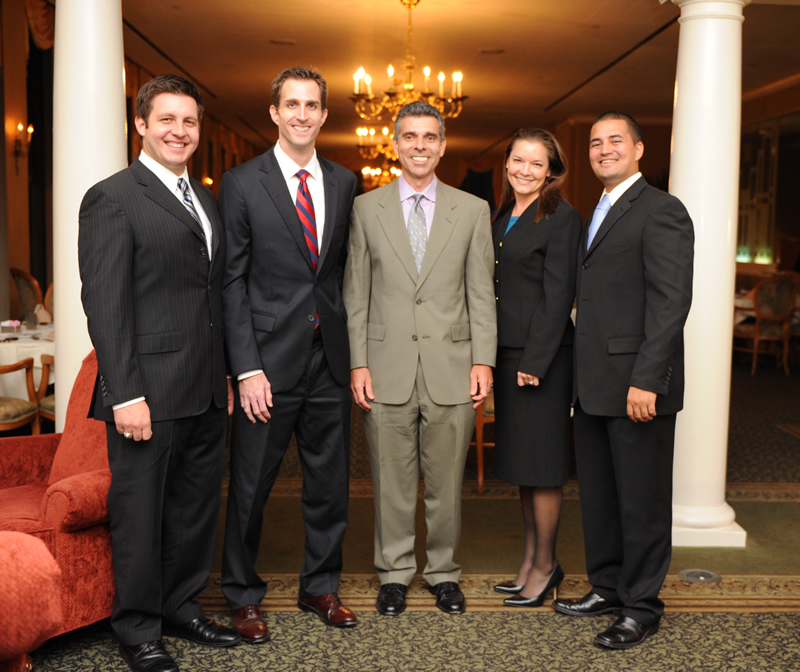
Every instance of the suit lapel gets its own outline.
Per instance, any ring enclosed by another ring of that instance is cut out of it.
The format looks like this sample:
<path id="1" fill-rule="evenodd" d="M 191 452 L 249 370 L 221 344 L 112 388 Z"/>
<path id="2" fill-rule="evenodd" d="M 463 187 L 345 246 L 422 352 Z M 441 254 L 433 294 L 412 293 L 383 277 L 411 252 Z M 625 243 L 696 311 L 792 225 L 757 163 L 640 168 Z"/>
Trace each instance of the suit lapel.
<path id="1" fill-rule="evenodd" d="M 144 195 L 173 215 L 182 223 L 192 230 L 201 240 L 205 241 L 205 235 L 200 225 L 187 210 L 167 188 L 160 179 L 147 168 L 136 158 L 130 167 L 138 182 L 144 189 Z"/>
<path id="2" fill-rule="evenodd" d="M 624 192 L 610 209 L 597 232 L 590 247 L 586 252 L 585 256 L 589 256 L 594 251 L 604 238 L 617 222 L 631 207 L 631 201 L 635 200 L 647 184 L 643 176 Z M 588 223 L 584 232 L 584 241 L 588 231 Z M 585 249 L 585 242 L 582 247 Z"/>
<path id="3" fill-rule="evenodd" d="M 414 282 L 417 283 L 418 279 L 415 263 L 400 203 L 398 182 L 396 180 L 386 187 L 383 196 L 380 200 L 377 218 L 386 236 L 405 269 Z"/>
<path id="4" fill-rule="evenodd" d="M 430 273 L 432 268 L 443 251 L 453 231 L 458 217 L 456 213 L 457 202 L 451 197 L 450 188 L 439 180 L 437 188 L 436 201 L 430 235 L 427 244 L 418 283 L 420 287 Z M 410 251 L 410 241 L 408 245 Z"/>
<path id="5" fill-rule="evenodd" d="M 295 241 L 309 267 L 313 270 L 311 259 L 296 209 L 288 190 L 286 182 L 277 162 L 274 157 L 274 149 L 270 149 L 262 158 L 260 168 L 262 172 L 261 181 L 269 197 L 273 202 L 289 232 Z"/>
<path id="6" fill-rule="evenodd" d="M 325 222 L 323 230 L 323 239 L 321 242 L 320 256 L 318 262 L 318 272 L 322 267 L 332 240 L 336 221 L 336 214 L 338 207 L 338 200 L 339 190 L 338 185 L 333 175 L 333 170 L 324 159 L 319 159 L 322 170 L 324 183 L 325 205 Z"/>

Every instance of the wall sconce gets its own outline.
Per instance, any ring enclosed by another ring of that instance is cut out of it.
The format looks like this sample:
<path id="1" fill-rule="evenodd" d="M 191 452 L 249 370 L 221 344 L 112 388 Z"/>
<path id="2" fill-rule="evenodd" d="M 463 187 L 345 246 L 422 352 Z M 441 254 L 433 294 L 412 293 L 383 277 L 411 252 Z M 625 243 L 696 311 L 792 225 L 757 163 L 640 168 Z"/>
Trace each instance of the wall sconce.
<path id="1" fill-rule="evenodd" d="M 26 129 L 22 123 L 19 123 L 17 127 L 18 132 L 18 136 L 15 140 L 14 147 L 16 174 L 19 175 L 19 157 L 28 157 L 29 148 L 34 130 L 33 126 L 29 124 Z"/>
<path id="2" fill-rule="evenodd" d="M 202 181 L 207 187 L 211 187 L 213 185 L 214 181 L 211 177 L 204 177 Z"/>

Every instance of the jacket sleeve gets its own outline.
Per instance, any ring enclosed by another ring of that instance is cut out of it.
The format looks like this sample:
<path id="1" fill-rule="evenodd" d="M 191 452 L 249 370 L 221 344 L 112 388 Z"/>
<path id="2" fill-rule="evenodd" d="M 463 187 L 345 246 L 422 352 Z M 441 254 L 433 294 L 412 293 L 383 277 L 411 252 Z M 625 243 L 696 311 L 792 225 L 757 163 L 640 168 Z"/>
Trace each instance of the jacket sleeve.
<path id="1" fill-rule="evenodd" d="M 694 234 L 691 218 L 682 203 L 672 196 L 660 200 L 649 214 L 645 226 L 642 245 L 645 285 L 645 308 L 644 341 L 640 347 L 630 379 L 630 385 L 661 394 L 667 394 L 672 363 L 677 355 L 682 352 L 683 329 L 691 305 L 693 274 Z"/>
<path id="2" fill-rule="evenodd" d="M 81 296 L 91 339 L 97 353 L 99 375 L 103 377 L 103 405 L 108 407 L 147 395 L 147 391 L 141 374 L 136 344 L 136 332 L 134 312 L 134 235 L 124 208 L 106 182 L 91 188 L 84 197 L 79 212 L 78 259 L 82 283 Z"/>
<path id="3" fill-rule="evenodd" d="M 465 279 L 467 308 L 469 312 L 470 330 L 472 345 L 472 363 L 494 366 L 496 361 L 497 341 L 497 311 L 493 284 L 494 264 L 495 260 L 488 204 L 484 200 L 480 206 L 465 264 Z"/>
<path id="4" fill-rule="evenodd" d="M 530 322 L 528 337 L 519 366 L 522 372 L 542 378 L 546 377 L 549 368 L 560 346 L 574 301 L 577 258 L 577 250 L 582 229 L 581 217 L 574 209 L 564 204 L 551 216 L 555 218 L 552 231 L 546 246 L 542 283 L 543 297 Z"/>
<path id="5" fill-rule="evenodd" d="M 367 366 L 367 328 L 372 272 L 368 246 L 358 207 L 354 206 L 352 213 L 350 233 L 348 244 L 348 252 L 343 285 L 343 298 L 348 318 L 347 324 L 350 344 L 351 369 Z"/>
<path id="6" fill-rule="evenodd" d="M 235 377 L 242 373 L 263 368 L 253 330 L 251 309 L 248 291 L 248 278 L 251 260 L 251 232 L 247 206 L 242 187 L 235 174 L 229 171 L 223 175 L 220 192 L 220 212 L 224 225 L 226 240 L 226 255 L 223 276 L 223 311 L 224 333 L 231 375 Z"/>

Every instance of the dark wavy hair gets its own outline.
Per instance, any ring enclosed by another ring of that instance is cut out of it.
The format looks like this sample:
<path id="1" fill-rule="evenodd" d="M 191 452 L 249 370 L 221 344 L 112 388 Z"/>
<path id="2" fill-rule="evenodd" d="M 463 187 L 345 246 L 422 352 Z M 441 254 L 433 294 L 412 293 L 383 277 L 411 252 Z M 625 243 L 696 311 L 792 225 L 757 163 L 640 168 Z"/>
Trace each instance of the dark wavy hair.
<path id="1" fill-rule="evenodd" d="M 537 212 L 533 222 L 538 222 L 556 211 L 560 202 L 564 200 L 559 187 L 564 183 L 567 173 L 567 163 L 563 151 L 555 137 L 550 133 L 542 129 L 523 128 L 516 132 L 509 143 L 505 151 L 503 169 L 506 176 L 503 186 L 503 191 L 499 206 L 496 212 L 495 220 L 504 212 L 515 199 L 513 190 L 507 178 L 507 163 L 516 141 L 524 141 L 538 143 L 544 147 L 548 155 L 550 175 L 546 179 L 538 198 Z"/>

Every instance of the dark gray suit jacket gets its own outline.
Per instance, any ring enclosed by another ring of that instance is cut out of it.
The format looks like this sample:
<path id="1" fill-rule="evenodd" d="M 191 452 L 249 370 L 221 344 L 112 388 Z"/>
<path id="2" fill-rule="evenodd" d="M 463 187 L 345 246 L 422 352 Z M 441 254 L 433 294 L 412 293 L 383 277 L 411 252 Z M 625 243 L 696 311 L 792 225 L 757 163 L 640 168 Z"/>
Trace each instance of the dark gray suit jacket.
<path id="1" fill-rule="evenodd" d="M 350 372 L 347 318 L 341 294 L 351 210 L 356 188 L 355 174 L 339 165 L 319 157 L 324 176 L 325 222 L 318 266 L 315 273 L 294 203 L 272 149 L 266 153 L 227 172 L 223 177 L 220 196 L 220 207 L 227 235 L 227 261 L 224 273 L 224 304 L 226 337 L 229 361 L 234 378 L 247 371 L 263 369 L 274 393 L 287 391 L 296 385 L 305 369 L 315 332 L 315 312 L 319 313 L 323 345 L 330 370 L 340 386 L 349 384 Z"/>
<path id="2" fill-rule="evenodd" d="M 511 207 L 496 220 L 493 229 L 495 252 L 495 284 L 497 297 L 498 347 L 524 348 L 519 366 L 522 372 L 544 378 L 560 346 L 572 346 L 574 329 L 570 314 L 575 296 L 576 253 L 581 235 L 582 225 L 580 215 L 566 201 L 562 201 L 555 212 L 534 224 L 538 203 L 538 199 L 523 212 L 508 234 L 504 236 L 513 208 Z"/>
<path id="3" fill-rule="evenodd" d="M 578 251 L 577 308 L 573 402 L 577 399 L 585 412 L 594 415 L 622 417 L 626 415 L 628 387 L 633 386 L 657 393 L 657 414 L 675 414 L 683 407 L 684 375 L 683 328 L 691 305 L 694 243 L 693 223 L 684 206 L 677 198 L 650 186 L 641 177 L 612 206 L 594 238 L 590 249 L 586 251 L 586 228 Z"/>
<path id="4" fill-rule="evenodd" d="M 83 303 L 93 344 L 97 352 L 98 374 L 91 416 L 104 421 L 113 421 L 112 406 L 144 395 L 154 422 L 198 415 L 206 410 L 212 402 L 219 408 L 226 407 L 227 395 L 221 307 L 222 269 L 225 258 L 225 242 L 214 195 L 194 178 L 190 182 L 212 224 L 212 262 L 209 257 L 202 228 L 163 183 L 136 158 L 130 166 L 90 188 L 80 207 L 79 256 Z"/>

